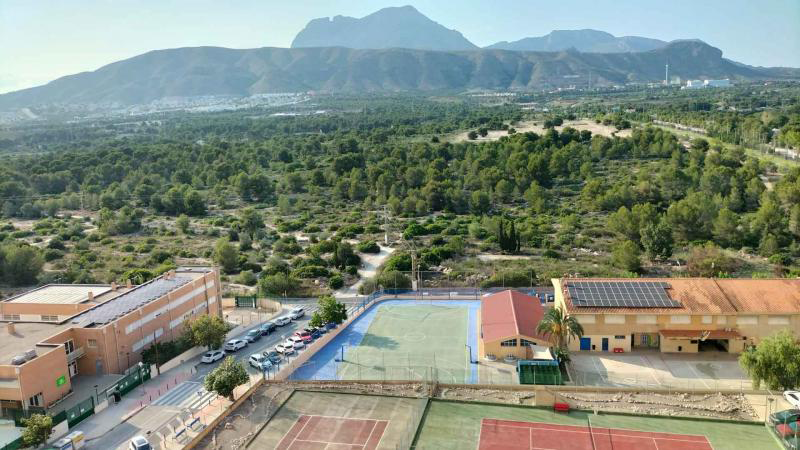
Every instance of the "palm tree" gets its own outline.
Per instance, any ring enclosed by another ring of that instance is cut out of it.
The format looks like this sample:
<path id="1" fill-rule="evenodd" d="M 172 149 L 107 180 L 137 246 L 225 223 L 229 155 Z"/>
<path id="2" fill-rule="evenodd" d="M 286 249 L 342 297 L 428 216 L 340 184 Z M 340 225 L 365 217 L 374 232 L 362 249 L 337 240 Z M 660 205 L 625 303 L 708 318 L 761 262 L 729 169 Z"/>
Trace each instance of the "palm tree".
<path id="1" fill-rule="evenodd" d="M 548 336 L 551 341 L 557 350 L 566 350 L 567 344 L 571 338 L 580 338 L 584 332 L 582 325 L 573 317 L 566 314 L 564 308 L 559 307 L 555 307 L 548 310 L 537 326 L 537 332 L 543 335 Z"/>

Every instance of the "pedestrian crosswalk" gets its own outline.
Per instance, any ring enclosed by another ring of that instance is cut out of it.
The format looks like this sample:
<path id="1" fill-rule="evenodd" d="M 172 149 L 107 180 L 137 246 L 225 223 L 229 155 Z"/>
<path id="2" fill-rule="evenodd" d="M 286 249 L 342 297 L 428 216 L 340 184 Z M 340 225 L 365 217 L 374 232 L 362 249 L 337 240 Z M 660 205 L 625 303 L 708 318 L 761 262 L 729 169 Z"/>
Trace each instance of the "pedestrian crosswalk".
<path id="1" fill-rule="evenodd" d="M 188 381 L 180 384 L 170 391 L 153 402 L 152 405 L 173 406 L 181 408 L 188 408 L 194 410 L 200 409 L 206 405 L 217 396 L 215 393 L 206 391 L 201 383 Z"/>

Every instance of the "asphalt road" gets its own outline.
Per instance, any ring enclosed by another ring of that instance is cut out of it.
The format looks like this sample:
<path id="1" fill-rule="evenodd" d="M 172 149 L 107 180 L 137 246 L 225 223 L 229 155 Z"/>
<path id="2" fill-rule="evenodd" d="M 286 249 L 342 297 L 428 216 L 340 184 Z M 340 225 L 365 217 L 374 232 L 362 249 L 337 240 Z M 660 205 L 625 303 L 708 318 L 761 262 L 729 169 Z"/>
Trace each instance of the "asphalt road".
<path id="1" fill-rule="evenodd" d="M 205 376 L 219 364 L 221 360 L 210 364 L 202 364 L 199 356 L 189 361 L 198 369 L 190 378 L 172 389 L 148 406 L 146 410 L 114 428 L 113 432 L 89 443 L 86 448 L 127 450 L 130 439 L 137 435 L 146 435 L 148 431 L 163 429 L 171 422 L 178 423 L 178 415 L 186 412 L 188 408 L 204 405 L 216 394 L 205 392 L 202 386 Z M 275 345 L 285 340 L 296 331 L 306 327 L 311 315 L 307 307 L 305 316 L 276 329 L 271 333 L 235 352 L 227 353 L 243 363 L 249 374 L 260 374 L 260 371 L 249 365 L 247 361 L 252 354 L 274 349 Z M 227 340 L 244 337 L 249 330 L 258 327 L 260 323 L 253 323 L 248 328 L 227 336 Z M 288 305 L 282 312 L 281 316 L 287 315 L 293 305 Z"/>

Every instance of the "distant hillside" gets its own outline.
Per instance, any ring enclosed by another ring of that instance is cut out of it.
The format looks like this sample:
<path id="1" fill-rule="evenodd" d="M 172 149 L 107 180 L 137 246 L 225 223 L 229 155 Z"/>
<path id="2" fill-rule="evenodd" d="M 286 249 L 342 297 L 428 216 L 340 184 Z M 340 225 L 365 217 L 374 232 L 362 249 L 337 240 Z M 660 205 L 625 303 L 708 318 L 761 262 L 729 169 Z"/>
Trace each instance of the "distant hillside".
<path id="1" fill-rule="evenodd" d="M 336 46 L 359 49 L 404 48 L 430 50 L 470 50 L 478 48 L 457 31 L 448 29 L 428 18 L 411 6 L 385 8 L 362 18 L 339 16 L 311 20 L 297 35 L 291 44 L 291 48 L 324 47 L 332 47 Z"/>
<path id="2" fill-rule="evenodd" d="M 544 36 L 536 37 L 529 37 L 511 42 L 504 41 L 485 47 L 491 49 L 499 49 L 519 51 L 562 51 L 572 48 L 581 52 L 596 53 L 607 53 L 640 52 L 653 50 L 666 46 L 667 42 L 656 39 L 634 36 L 615 37 L 611 33 L 589 29 L 581 30 L 556 30 Z"/>
<path id="3" fill-rule="evenodd" d="M 671 74 L 687 79 L 708 78 L 759 79 L 799 77 L 799 69 L 761 69 L 735 63 L 723 58 L 720 50 L 697 41 L 683 41 L 670 44 L 663 48 L 639 53 L 521 52 L 498 50 L 480 50 L 461 52 L 448 52 L 402 49 L 364 50 L 340 48 L 266 48 L 241 50 L 212 47 L 183 48 L 155 51 L 111 64 L 94 71 L 64 77 L 42 86 L 0 95 L 0 110 L 55 103 L 78 104 L 98 103 L 140 104 L 166 97 L 185 97 L 207 95 L 231 95 L 244 96 L 261 93 L 314 91 L 333 92 L 367 92 L 378 91 L 500 89 L 534 90 L 585 82 L 589 76 L 594 86 L 625 83 L 633 81 L 648 82 L 662 80 L 665 61 L 669 61 Z"/>

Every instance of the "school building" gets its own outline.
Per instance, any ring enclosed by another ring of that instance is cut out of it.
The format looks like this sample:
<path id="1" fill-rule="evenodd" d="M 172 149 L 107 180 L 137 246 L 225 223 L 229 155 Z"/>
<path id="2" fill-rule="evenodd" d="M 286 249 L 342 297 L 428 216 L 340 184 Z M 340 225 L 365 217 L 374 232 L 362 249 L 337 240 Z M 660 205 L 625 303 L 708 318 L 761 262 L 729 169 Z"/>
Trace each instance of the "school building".
<path id="1" fill-rule="evenodd" d="M 478 353 L 482 359 L 493 354 L 498 360 L 512 355 L 517 359 L 528 359 L 533 357 L 535 351 L 547 349 L 550 345 L 547 337 L 537 334 L 536 329 L 544 314 L 543 308 L 538 298 L 527 295 L 515 290 L 508 290 L 483 297 L 481 301 L 480 320 L 480 336 Z"/>
<path id="2" fill-rule="evenodd" d="M 584 326 L 584 337 L 570 342 L 570 349 L 575 351 L 626 352 L 637 349 L 659 349 L 663 352 L 683 352 L 716 351 L 737 353 L 781 329 L 790 329 L 800 337 L 800 279 L 723 279 L 701 278 L 639 279 L 595 279 L 564 278 L 552 280 L 555 290 L 555 306 L 564 308 Z"/>
<path id="3" fill-rule="evenodd" d="M 0 409 L 48 408 L 71 393 L 73 382 L 80 375 L 121 374 L 141 361 L 141 352 L 156 342 L 174 340 L 182 334 L 185 321 L 201 314 L 221 315 L 219 274 L 214 268 L 178 268 L 141 285 L 135 286 L 128 281 L 125 285 L 49 285 L 0 301 L 0 317 L 4 323 L 0 333 Z"/>

